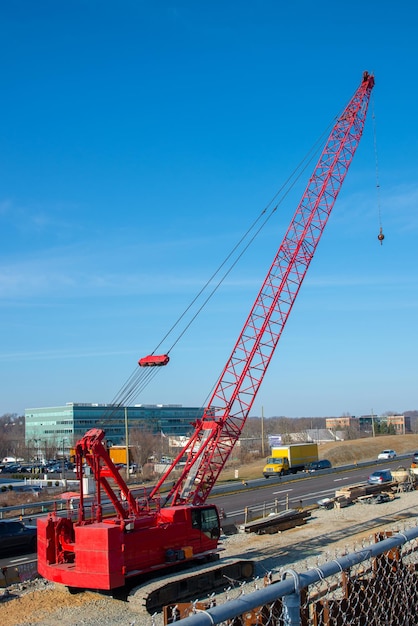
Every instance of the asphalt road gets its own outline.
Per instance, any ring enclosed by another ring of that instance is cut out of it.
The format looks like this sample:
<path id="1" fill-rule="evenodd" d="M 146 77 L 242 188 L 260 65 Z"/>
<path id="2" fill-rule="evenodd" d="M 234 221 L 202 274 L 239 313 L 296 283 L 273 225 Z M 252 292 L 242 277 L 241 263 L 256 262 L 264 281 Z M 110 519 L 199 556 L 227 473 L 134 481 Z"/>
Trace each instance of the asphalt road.
<path id="1" fill-rule="evenodd" d="M 20 553 L 13 556 L 9 555 L 10 556 L 2 556 L 0 559 L 0 569 L 15 567 L 25 564 L 32 563 L 37 561 L 37 553 L 24 554 Z"/>
<path id="2" fill-rule="evenodd" d="M 216 504 L 230 522 L 239 525 L 265 513 L 279 512 L 289 508 L 295 508 L 316 504 L 318 500 L 328 497 L 334 497 L 336 490 L 348 485 L 367 482 L 368 476 L 377 469 L 396 469 L 403 463 L 399 458 L 395 460 L 376 463 L 343 470 L 337 469 L 329 470 L 308 474 L 300 473 L 290 477 L 262 479 L 250 481 L 246 485 L 241 483 L 236 484 L 237 491 L 227 493 L 215 492 L 208 500 Z"/>

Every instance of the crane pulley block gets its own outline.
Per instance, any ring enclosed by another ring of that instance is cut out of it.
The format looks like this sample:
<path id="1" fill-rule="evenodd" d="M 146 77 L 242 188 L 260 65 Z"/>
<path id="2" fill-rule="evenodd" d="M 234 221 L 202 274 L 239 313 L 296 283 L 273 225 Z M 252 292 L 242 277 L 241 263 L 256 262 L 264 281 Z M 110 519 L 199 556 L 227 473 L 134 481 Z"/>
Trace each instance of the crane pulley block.
<path id="1" fill-rule="evenodd" d="M 155 367 L 164 366 L 168 364 L 169 360 L 169 356 L 165 354 L 163 355 L 149 355 L 140 359 L 138 363 L 140 367 Z"/>

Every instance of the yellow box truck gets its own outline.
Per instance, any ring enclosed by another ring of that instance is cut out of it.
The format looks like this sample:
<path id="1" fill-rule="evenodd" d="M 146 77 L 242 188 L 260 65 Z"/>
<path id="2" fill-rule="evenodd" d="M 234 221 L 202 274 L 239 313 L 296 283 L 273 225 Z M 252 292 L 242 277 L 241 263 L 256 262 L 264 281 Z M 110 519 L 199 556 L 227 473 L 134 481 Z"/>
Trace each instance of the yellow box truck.
<path id="1" fill-rule="evenodd" d="M 280 476 L 288 474 L 294 474 L 299 471 L 303 471 L 308 464 L 318 460 L 318 445 L 315 443 L 305 443 L 303 444 L 291 444 L 286 446 L 274 447 L 271 450 L 271 456 L 267 458 L 266 463 L 263 469 L 263 474 L 266 479 L 272 476 Z"/>
<path id="2" fill-rule="evenodd" d="M 127 465 L 127 451 L 126 446 L 114 445 L 116 446 L 111 446 L 108 450 L 110 457 L 115 464 L 122 464 Z M 129 459 L 129 463 L 132 464 L 132 447 L 129 446 L 128 451 Z"/>

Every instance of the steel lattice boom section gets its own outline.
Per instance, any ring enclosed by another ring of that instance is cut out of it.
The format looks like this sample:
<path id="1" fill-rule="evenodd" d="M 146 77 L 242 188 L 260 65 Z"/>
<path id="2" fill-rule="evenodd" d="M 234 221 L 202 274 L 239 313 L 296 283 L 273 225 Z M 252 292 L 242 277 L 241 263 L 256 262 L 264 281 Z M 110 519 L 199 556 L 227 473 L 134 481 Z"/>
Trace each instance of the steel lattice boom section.
<path id="1" fill-rule="evenodd" d="M 186 453 L 187 461 L 179 479 L 173 486 L 168 497 L 175 504 L 184 502 L 196 505 L 204 503 L 217 479 L 239 437 L 296 298 L 360 140 L 365 122 L 371 91 L 374 85 L 374 77 L 365 72 L 361 84 L 333 128 L 281 245 L 267 275 L 250 313 L 201 420 L 196 426 L 195 432 L 188 444 L 152 492 L 151 497 L 155 495 L 181 457 Z"/>

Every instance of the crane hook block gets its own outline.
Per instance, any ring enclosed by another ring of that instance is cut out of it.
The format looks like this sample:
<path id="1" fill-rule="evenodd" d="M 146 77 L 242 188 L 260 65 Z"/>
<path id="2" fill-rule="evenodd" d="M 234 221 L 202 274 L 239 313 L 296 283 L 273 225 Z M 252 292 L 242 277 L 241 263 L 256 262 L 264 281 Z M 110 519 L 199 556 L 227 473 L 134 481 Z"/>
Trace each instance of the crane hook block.
<path id="1" fill-rule="evenodd" d="M 164 366 L 168 364 L 169 360 L 169 355 L 148 355 L 148 356 L 142 358 L 138 361 L 139 367 L 149 367 Z"/>
<path id="2" fill-rule="evenodd" d="M 378 237 L 377 237 L 380 242 L 381 246 L 385 237 L 382 231 L 382 228 L 380 228 L 380 231 Z"/>

